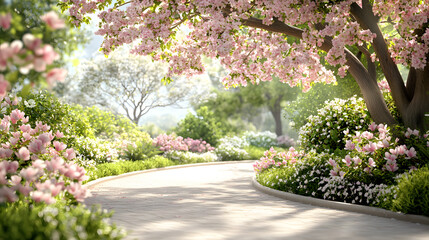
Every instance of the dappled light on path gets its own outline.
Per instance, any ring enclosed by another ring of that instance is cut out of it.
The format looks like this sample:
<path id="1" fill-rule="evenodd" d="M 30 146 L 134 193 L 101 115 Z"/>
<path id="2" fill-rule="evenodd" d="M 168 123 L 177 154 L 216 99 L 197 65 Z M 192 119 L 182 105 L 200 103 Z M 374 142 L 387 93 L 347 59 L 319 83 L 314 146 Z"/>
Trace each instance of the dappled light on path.
<path id="1" fill-rule="evenodd" d="M 103 208 L 115 211 L 113 219 L 116 223 L 130 230 L 129 239 L 315 239 L 429 239 L 429 226 L 421 225 L 361 214 L 316 207 L 284 200 L 261 193 L 254 189 L 251 185 L 251 179 L 253 172 L 251 162 L 239 163 L 174 169 L 134 175 L 105 182 L 92 187 L 92 196 L 86 200 L 86 204 L 101 204 Z"/>

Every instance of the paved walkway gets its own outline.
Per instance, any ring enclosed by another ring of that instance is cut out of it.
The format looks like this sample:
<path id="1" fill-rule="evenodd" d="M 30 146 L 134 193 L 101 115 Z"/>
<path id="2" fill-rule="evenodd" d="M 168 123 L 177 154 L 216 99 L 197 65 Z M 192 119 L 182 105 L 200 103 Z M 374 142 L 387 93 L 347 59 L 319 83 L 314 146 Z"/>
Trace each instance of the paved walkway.
<path id="1" fill-rule="evenodd" d="M 335 210 L 306 205 L 277 198 L 257 191 L 251 185 L 251 178 L 253 174 L 251 161 L 231 164 L 200 166 L 174 169 L 144 173 L 111 180 L 91 187 L 93 196 L 86 200 L 86 204 L 101 204 L 103 208 L 114 210 L 113 220 L 119 225 L 124 227 L 130 232 L 127 239 L 151 239 L 155 240 L 166 239 L 198 239 L 204 240 L 217 239 L 240 240 L 265 239 L 269 240 L 276 239 L 306 239 L 310 240 L 325 239 L 345 239 L 349 240 L 366 239 L 407 240 L 414 239 L 429 240 L 429 226 L 355 213 Z"/>

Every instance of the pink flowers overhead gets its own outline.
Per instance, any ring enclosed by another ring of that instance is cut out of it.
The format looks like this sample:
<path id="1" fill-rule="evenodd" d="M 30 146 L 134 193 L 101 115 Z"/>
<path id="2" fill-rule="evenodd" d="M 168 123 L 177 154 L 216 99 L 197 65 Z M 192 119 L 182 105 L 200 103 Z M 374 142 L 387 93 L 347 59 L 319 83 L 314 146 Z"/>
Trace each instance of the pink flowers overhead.
<path id="1" fill-rule="evenodd" d="M 59 18 L 58 14 L 56 12 L 52 11 L 49 12 L 41 16 L 41 18 L 48 26 L 54 30 L 57 29 L 63 28 L 65 27 L 65 23 L 63 19 Z"/>
<path id="2" fill-rule="evenodd" d="M 63 81 L 67 74 L 67 70 L 56 68 L 51 69 L 51 65 L 57 60 L 59 59 L 59 54 L 55 51 L 51 45 L 43 43 L 41 38 L 37 37 L 30 33 L 25 33 L 22 38 L 22 41 L 17 39 L 10 43 L 4 42 L 0 44 L 0 72 L 7 71 L 18 71 L 22 74 L 29 74 L 32 70 L 43 75 L 50 86 L 59 81 Z M 60 19 L 55 12 L 51 11 L 42 16 L 41 19 L 53 30 L 65 27 L 64 20 Z M 8 75 L 4 73 L 0 73 L 0 97 L 5 96 L 9 87 L 9 83 L 7 77 Z M 9 29 L 12 16 L 9 12 L 8 14 L 0 14 L 0 28 L 4 31 Z"/>

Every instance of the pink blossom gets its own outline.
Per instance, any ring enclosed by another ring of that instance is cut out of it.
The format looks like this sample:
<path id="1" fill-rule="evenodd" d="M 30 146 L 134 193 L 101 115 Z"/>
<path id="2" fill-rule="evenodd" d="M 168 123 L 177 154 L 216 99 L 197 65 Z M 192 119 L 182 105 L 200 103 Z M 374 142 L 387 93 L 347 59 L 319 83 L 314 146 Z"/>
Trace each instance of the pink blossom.
<path id="1" fill-rule="evenodd" d="M 6 30 L 10 28 L 10 25 L 12 17 L 10 13 L 2 14 L 4 13 L 0 14 L 0 27 L 4 30 Z"/>
<path id="2" fill-rule="evenodd" d="M 398 170 L 399 169 L 396 163 L 396 160 L 395 162 L 389 163 L 386 164 L 385 167 L 387 171 L 394 172 Z"/>
<path id="3" fill-rule="evenodd" d="M 396 160 L 397 156 L 398 155 L 387 153 L 389 152 L 385 152 L 385 159 L 388 160 L 392 161 Z"/>
<path id="4" fill-rule="evenodd" d="M 358 157 L 354 157 L 352 160 L 354 161 L 355 166 L 359 165 L 362 161 L 363 160 Z"/>
<path id="5" fill-rule="evenodd" d="M 73 182 L 66 188 L 69 193 L 73 195 L 78 202 L 82 202 L 84 198 L 88 195 L 85 187 L 84 187 L 80 184 Z"/>
<path id="6" fill-rule="evenodd" d="M 17 200 L 18 198 L 13 190 L 5 186 L 2 186 L 0 189 L 0 202 L 13 202 Z"/>
<path id="7" fill-rule="evenodd" d="M 39 170 L 32 167 L 27 167 L 29 168 L 23 169 L 20 171 L 20 175 L 26 179 L 27 181 L 32 182 L 37 178 L 39 174 Z"/>
<path id="8" fill-rule="evenodd" d="M 374 158 L 370 158 L 369 157 L 368 162 L 369 167 L 376 167 L 376 164 L 374 160 L 372 159 Z"/>
<path id="9" fill-rule="evenodd" d="M 407 155 L 406 159 L 415 158 L 417 153 L 414 148 L 415 147 L 411 147 L 407 152 L 406 150 L 406 155 Z"/>
<path id="10" fill-rule="evenodd" d="M 377 145 L 374 143 L 372 142 L 368 144 L 364 146 L 363 146 L 362 150 L 366 152 L 374 153 L 377 149 Z"/>
<path id="11" fill-rule="evenodd" d="M 11 161 L 13 162 L 7 161 L 3 161 L 6 163 L 8 163 L 8 165 L 6 169 L 7 173 L 16 173 L 17 169 L 18 171 L 19 165 L 18 161 Z M 12 153 L 11 154 L 12 156 Z"/>
<path id="12" fill-rule="evenodd" d="M 19 185 L 21 182 L 22 178 L 20 176 L 14 175 L 12 176 L 11 177 L 11 184 L 14 185 Z"/>
<path id="13" fill-rule="evenodd" d="M 4 74 L 0 74 L 0 97 L 4 97 L 5 96 L 10 85 L 8 81 L 6 81 L 3 75 Z"/>
<path id="14" fill-rule="evenodd" d="M 45 75 L 47 83 L 50 85 L 53 85 L 56 81 L 61 82 L 63 82 L 67 74 L 67 70 L 58 68 L 54 68 L 51 70 Z"/>
<path id="15" fill-rule="evenodd" d="M 41 19 L 51 28 L 55 30 L 56 29 L 64 28 L 65 27 L 65 23 L 63 19 L 59 18 L 58 14 L 56 12 L 52 11 L 49 12 L 41 16 Z"/>
<path id="16" fill-rule="evenodd" d="M 50 142 L 53 138 L 50 137 L 52 136 L 48 133 L 43 133 L 39 135 L 37 139 L 38 140 L 40 140 L 44 146 L 48 146 Z"/>
<path id="17" fill-rule="evenodd" d="M 23 42 L 26 47 L 31 50 L 35 50 L 37 48 L 41 45 L 42 41 L 41 39 L 35 37 L 34 35 L 28 33 L 23 36 Z"/>
<path id="18" fill-rule="evenodd" d="M 0 158 L 3 159 L 10 158 L 12 156 L 13 152 L 11 149 L 0 148 Z"/>
<path id="19" fill-rule="evenodd" d="M 345 145 L 345 149 L 348 150 L 353 150 L 355 149 L 355 145 L 354 142 L 353 144 L 351 140 L 347 140 Z"/>
<path id="20" fill-rule="evenodd" d="M 38 139 L 36 139 L 31 142 L 30 143 L 28 147 L 29 151 L 33 153 L 41 153 L 45 151 L 46 151 L 42 141 Z"/>
<path id="21" fill-rule="evenodd" d="M 10 115 L 10 119 L 13 124 L 16 124 L 19 120 L 23 119 L 25 114 L 21 111 L 17 109 L 16 109 L 12 111 Z"/>
<path id="22" fill-rule="evenodd" d="M 54 141 L 53 144 L 55 148 L 55 150 L 59 152 L 63 150 L 67 147 L 67 145 L 58 141 Z"/>
<path id="23" fill-rule="evenodd" d="M 54 172 L 62 169 L 64 165 L 64 160 L 60 157 L 53 157 L 50 161 L 46 161 L 46 166 L 49 171 Z"/>
<path id="24" fill-rule="evenodd" d="M 55 132 L 55 137 L 58 138 L 63 138 L 64 136 L 65 135 L 61 132 L 57 130 L 56 134 Z"/>
<path id="25" fill-rule="evenodd" d="M 15 153 L 17 157 L 25 161 L 31 160 L 30 159 L 30 154 L 29 150 L 25 147 L 21 147 L 18 151 L 19 152 Z"/>
<path id="26" fill-rule="evenodd" d="M 375 131 L 377 128 L 377 124 L 374 122 L 372 122 L 370 126 L 369 124 L 369 128 L 371 131 Z"/>
<path id="27" fill-rule="evenodd" d="M 31 126 L 29 125 L 22 125 L 19 127 L 22 132 L 30 132 L 31 128 Z"/>
<path id="28" fill-rule="evenodd" d="M 19 185 L 18 191 L 22 193 L 24 196 L 28 196 L 31 191 L 33 191 L 33 189 L 29 184 L 27 181 L 26 183 L 23 187 L 23 185 Z"/>
<path id="29" fill-rule="evenodd" d="M 70 148 L 72 149 L 66 149 L 66 152 L 64 153 L 64 157 L 68 160 L 74 159 L 76 157 L 76 153 L 75 153 L 74 149 Z"/>
<path id="30" fill-rule="evenodd" d="M 43 169 L 47 167 L 46 166 L 45 161 L 38 159 L 34 160 L 32 163 L 32 167 L 33 167 L 42 171 L 45 170 Z"/>
<path id="31" fill-rule="evenodd" d="M 345 166 L 350 166 L 351 165 L 352 157 L 351 159 L 350 155 L 346 155 L 345 158 L 345 159 L 341 160 L 347 165 Z"/>

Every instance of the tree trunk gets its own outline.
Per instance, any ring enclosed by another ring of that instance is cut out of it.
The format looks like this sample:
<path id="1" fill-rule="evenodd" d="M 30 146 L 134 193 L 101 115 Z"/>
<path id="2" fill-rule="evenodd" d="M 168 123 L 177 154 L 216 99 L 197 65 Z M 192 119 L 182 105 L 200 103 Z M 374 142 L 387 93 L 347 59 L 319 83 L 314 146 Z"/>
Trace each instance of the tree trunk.
<path id="1" fill-rule="evenodd" d="M 412 99 L 408 106 L 407 105 L 406 113 L 401 116 L 403 120 L 405 125 L 413 129 L 419 129 L 425 131 L 429 129 L 429 116 L 425 116 L 425 114 L 429 114 L 429 64 L 422 70 L 411 69 L 410 74 L 407 81 L 407 89 L 410 89 L 408 93 L 412 92 Z"/>
<path id="2" fill-rule="evenodd" d="M 275 132 L 277 136 L 279 136 L 283 135 L 282 127 L 281 114 L 281 107 L 279 99 L 274 103 L 274 105 L 273 106 L 269 106 L 269 109 L 275 121 Z"/>

